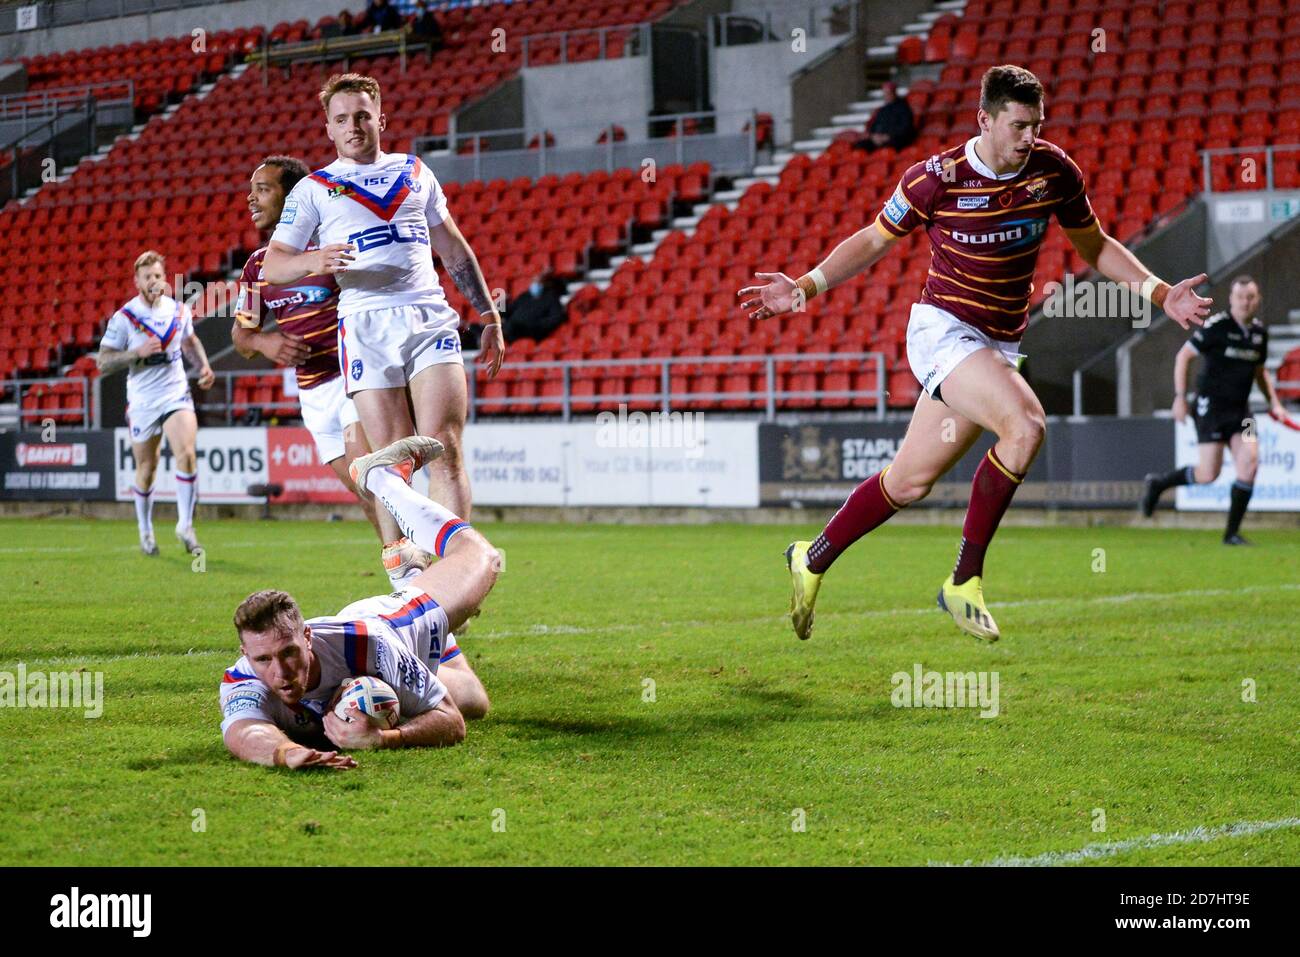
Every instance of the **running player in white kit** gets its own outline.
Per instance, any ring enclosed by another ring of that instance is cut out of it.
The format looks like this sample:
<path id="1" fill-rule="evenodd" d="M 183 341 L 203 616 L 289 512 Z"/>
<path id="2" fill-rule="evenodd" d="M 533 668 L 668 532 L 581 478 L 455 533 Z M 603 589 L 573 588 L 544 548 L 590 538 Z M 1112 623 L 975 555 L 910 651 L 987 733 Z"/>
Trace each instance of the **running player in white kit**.
<path id="1" fill-rule="evenodd" d="M 339 750 L 457 745 L 465 736 L 464 720 L 485 716 L 489 705 L 485 689 L 471 670 L 460 667 L 452 630 L 473 614 L 494 586 L 501 557 L 482 535 L 453 513 L 408 487 L 411 474 L 443 452 L 437 440 L 415 435 L 357 459 L 350 469 L 356 485 L 384 504 L 416 545 L 441 557 L 403 589 L 348 604 L 335 615 L 304 620 L 294 599 L 284 591 L 266 590 L 249 595 L 234 613 L 242 656 L 221 678 L 222 737 L 229 751 L 240 760 L 271 766 L 351 768 L 356 762 Z M 330 707 L 341 683 L 360 675 L 377 675 L 399 694 L 402 723 L 394 730 L 379 730 L 364 722 L 347 722 L 334 715 Z"/>
<path id="2" fill-rule="evenodd" d="M 194 331 L 190 309 L 167 294 L 164 257 L 151 249 L 141 254 L 135 262 L 134 277 L 139 294 L 118 310 L 110 320 L 100 346 L 97 363 L 103 375 L 127 368 L 127 419 L 135 464 L 134 496 L 141 551 L 147 556 L 159 554 L 152 527 L 153 483 L 160 455 L 161 437 L 165 435 L 174 458 L 178 517 L 174 534 L 190 554 L 201 549 L 192 526 L 197 492 L 196 441 L 197 419 L 181 355 L 185 353 L 199 370 L 198 384 L 201 389 L 209 388 L 215 380 L 203 347 Z"/>
<path id="3" fill-rule="evenodd" d="M 431 256 L 436 253 L 463 294 L 485 320 L 481 351 L 494 377 L 505 354 L 499 315 L 475 256 L 447 210 L 446 199 L 434 174 L 414 155 L 382 153 L 379 139 L 386 125 L 377 81 L 359 74 L 331 75 L 319 96 L 338 159 L 298 183 L 289 194 L 263 262 L 263 279 L 274 285 L 290 284 L 312 274 L 335 274 L 340 288 L 339 360 L 348 395 L 354 399 L 366 436 L 375 448 L 418 432 L 438 439 L 446 451 L 430 469 L 430 495 L 467 519 L 471 508 L 470 489 L 461 454 L 461 437 L 467 410 L 467 389 L 458 335 L 459 317 L 446 301 Z M 397 528 L 381 510 L 385 543 L 398 538 Z M 305 249 L 315 234 L 320 248 Z"/>

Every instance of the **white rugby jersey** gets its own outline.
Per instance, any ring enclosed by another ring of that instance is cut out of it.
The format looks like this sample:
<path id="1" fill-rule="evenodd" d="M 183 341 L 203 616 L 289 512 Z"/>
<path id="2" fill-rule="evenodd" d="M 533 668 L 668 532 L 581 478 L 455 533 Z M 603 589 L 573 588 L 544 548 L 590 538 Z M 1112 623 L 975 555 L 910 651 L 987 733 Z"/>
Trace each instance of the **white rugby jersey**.
<path id="1" fill-rule="evenodd" d="M 309 619 L 313 654 L 321 661 L 320 683 L 308 692 L 296 707 L 291 708 L 258 679 L 245 655 L 225 672 L 220 687 L 223 735 L 235 721 L 250 719 L 272 722 L 293 739 L 311 740 L 323 733 L 322 718 L 340 684 L 354 676 L 373 675 L 390 685 L 398 693 L 403 721 L 437 707 L 447 692 L 435 673 L 449 641 L 446 612 L 426 593 L 413 585 L 391 594 L 362 599 L 343 608 L 337 615 Z"/>
<path id="2" fill-rule="evenodd" d="M 315 233 L 321 246 L 343 243 L 354 243 L 355 258 L 347 270 L 335 275 L 341 292 L 338 309 L 341 318 L 366 310 L 406 305 L 423 305 L 444 308 L 453 317 L 433 265 L 429 230 L 442 223 L 447 214 L 447 200 L 434 174 L 414 155 L 381 153 L 374 164 L 358 165 L 342 158 L 300 180 L 286 198 L 281 217 L 271 240 L 303 251 Z"/>
<path id="3" fill-rule="evenodd" d="M 130 366 L 127 382 L 127 404 L 139 408 L 154 408 L 185 398 L 190 392 L 184 369 L 181 348 L 183 341 L 194 333 L 191 313 L 187 306 L 164 294 L 159 296 L 151 308 L 139 294 L 111 316 L 101 343 L 101 348 L 135 350 L 152 337 L 162 343 L 162 351 Z"/>

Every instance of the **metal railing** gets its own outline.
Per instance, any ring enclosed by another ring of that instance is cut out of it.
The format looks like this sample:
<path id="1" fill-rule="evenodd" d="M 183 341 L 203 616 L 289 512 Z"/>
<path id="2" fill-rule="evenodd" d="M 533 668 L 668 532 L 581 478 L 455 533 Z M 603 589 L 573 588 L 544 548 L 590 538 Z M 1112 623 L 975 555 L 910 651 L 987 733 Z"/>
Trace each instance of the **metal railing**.
<path id="1" fill-rule="evenodd" d="M 591 406 L 603 404 L 655 403 L 665 412 L 672 412 L 674 404 L 702 402 L 762 401 L 767 422 L 774 421 L 778 405 L 790 400 L 858 399 L 875 401 L 876 419 L 884 420 L 887 400 L 885 357 L 883 353 L 807 353 L 718 356 L 676 356 L 634 359 L 564 360 L 533 362 L 503 363 L 502 370 L 560 370 L 562 389 L 559 395 L 487 397 L 479 395 L 478 375 L 469 375 L 469 421 L 475 421 L 480 411 L 521 406 L 540 411 L 544 407 L 556 407 L 565 422 L 571 420 L 574 405 Z M 834 361 L 875 362 L 876 388 L 871 390 L 786 390 L 778 387 L 777 364 L 825 363 Z M 762 365 L 765 386 L 758 390 L 692 392 L 672 389 L 672 369 L 684 366 L 732 366 L 737 365 Z M 660 389 L 651 393 L 622 392 L 575 396 L 572 389 L 575 369 L 608 369 L 651 370 L 658 380 Z M 466 354 L 467 369 L 475 368 Z"/>
<path id="2" fill-rule="evenodd" d="M 1271 191 L 1275 189 L 1275 154 L 1300 151 L 1300 144 L 1281 144 L 1275 145 L 1248 147 L 1229 147 L 1200 150 L 1202 164 L 1203 188 L 1205 193 L 1215 193 L 1213 178 L 1213 161 L 1215 157 L 1243 155 L 1248 157 L 1257 156 L 1262 153 L 1264 157 L 1264 175 L 1261 183 L 1257 171 L 1253 180 L 1242 180 L 1243 185 L 1249 188 L 1238 190 L 1219 190 L 1218 194 L 1246 192 L 1252 189 Z"/>
<path id="3" fill-rule="evenodd" d="M 114 104 L 123 102 L 134 105 L 135 82 L 129 78 L 122 80 L 44 89 L 22 93 L 0 95 L 0 121 L 23 120 L 45 117 L 57 111 L 60 106 L 70 103 L 80 106 L 88 98 L 94 99 L 102 108 Z"/>
<path id="4" fill-rule="evenodd" d="M 543 361 L 503 363 L 502 371 L 542 372 L 542 381 L 554 381 L 556 377 L 545 373 L 558 370 L 562 391 L 554 395 L 489 397 L 482 395 L 481 368 L 475 361 L 477 353 L 465 353 L 470 421 L 475 421 L 480 414 L 522 407 L 535 411 L 557 411 L 564 421 L 571 421 L 576 406 L 587 407 L 653 403 L 666 413 L 681 408 L 684 403 L 760 402 L 766 420 L 774 421 L 778 408 L 793 400 L 809 400 L 815 403 L 835 399 L 873 403 L 876 419 L 884 420 L 888 393 L 885 355 L 877 352 L 777 354 Z M 235 399 L 235 380 L 253 378 L 276 384 L 284 381 L 285 369 L 266 370 L 231 369 L 215 371 L 216 381 L 205 395 L 220 394 L 220 399 L 197 402 L 196 411 L 209 418 L 218 417 L 228 425 L 247 417 L 252 409 L 293 419 L 301 416 L 297 399 L 291 395 L 271 403 Z M 875 368 L 875 389 L 780 389 L 779 374 L 791 372 L 790 366 L 820 367 L 829 362 L 850 362 Z M 687 366 L 718 370 L 702 374 L 725 376 L 727 367 L 760 366 L 764 384 L 761 389 L 694 391 L 673 388 L 673 371 Z M 656 378 L 659 388 L 651 393 L 614 392 L 574 395 L 573 384 L 582 370 L 629 370 L 623 377 L 638 378 L 633 369 Z M 31 384 L 90 380 L 46 379 L 27 382 Z M 91 413 L 88 398 L 85 412 Z"/>
<path id="5" fill-rule="evenodd" d="M 650 22 L 590 28 L 579 28 L 554 32 L 530 34 L 523 37 L 522 48 L 523 55 L 522 66 L 526 68 L 603 59 L 641 56 L 650 54 L 652 32 Z M 573 53 L 583 50 L 579 38 L 593 36 L 597 37 L 596 56 L 574 58 Z M 609 38 L 621 35 L 623 42 L 616 57 L 608 56 L 613 46 Z M 547 52 L 558 49 L 559 59 L 535 62 Z"/>
<path id="6" fill-rule="evenodd" d="M 80 427 L 90 427 L 93 423 L 92 380 L 84 377 L 61 377 L 19 378 L 15 377 L 3 383 L 6 395 L 11 389 L 21 426 L 39 425 L 47 418 L 54 418 L 57 423 L 63 416 L 78 415 Z M 37 386 L 78 383 L 80 394 L 80 405 L 73 408 L 63 408 L 59 406 L 44 407 L 28 410 L 23 408 L 24 396 Z"/>
<path id="7" fill-rule="evenodd" d="M 208 416 L 222 414 L 226 425 L 234 425 L 237 419 L 245 417 L 253 410 L 258 410 L 260 419 L 267 409 L 275 410 L 269 414 L 295 418 L 300 417 L 300 407 L 296 396 L 285 396 L 283 400 L 269 403 L 235 400 L 235 383 L 236 379 L 257 378 L 280 384 L 285 380 L 285 369 L 277 368 L 270 370 L 256 370 L 242 369 L 213 371 L 217 381 L 204 394 L 209 395 L 219 389 L 223 397 L 221 401 L 202 401 L 196 403 L 196 412 Z"/>
<path id="8" fill-rule="evenodd" d="M 7 153 L 7 169 L 0 173 L 0 205 L 20 196 L 24 189 L 45 181 L 49 158 L 53 159 L 55 168 L 75 156 L 85 156 L 95 150 L 97 122 L 97 103 L 91 96 L 77 104 L 60 104 L 54 114 L 46 121 L 23 131 L 15 138 L 0 145 L 0 154 Z M 84 143 L 80 135 L 84 125 Z"/>
<path id="9" fill-rule="evenodd" d="M 33 2 L 8 4 L 0 9 L 0 35 L 24 32 L 18 30 L 17 13 L 20 7 L 37 5 L 37 29 L 71 25 L 109 19 L 225 3 L 233 0 L 45 0 L 39 3 Z"/>
<path id="10" fill-rule="evenodd" d="M 270 86 L 269 67 L 283 66 L 298 62 L 311 62 L 341 59 L 346 62 L 354 57 L 390 53 L 398 54 L 399 73 L 406 73 L 408 54 L 416 50 L 430 50 L 429 41 L 411 35 L 409 27 L 404 26 L 400 29 L 374 34 L 343 35 L 307 40 L 290 44 L 271 44 L 269 33 L 263 34 L 260 48 L 245 55 L 246 62 L 261 65 L 264 86 Z"/>
<path id="11" fill-rule="evenodd" d="M 803 30 L 807 38 L 854 35 L 859 31 L 857 2 L 850 1 L 812 4 L 802 8 L 715 14 L 709 21 L 709 47 L 746 45 L 769 42 L 790 43 L 796 29 Z"/>
<path id="12" fill-rule="evenodd" d="M 517 128 L 460 133 L 453 127 L 446 137 L 418 137 L 414 149 L 443 182 L 538 177 L 549 174 L 583 173 L 641 167 L 647 158 L 660 165 L 706 162 L 718 173 L 748 173 L 756 163 L 758 115 L 751 111 L 720 113 L 710 111 L 646 117 L 646 132 L 633 131 L 624 139 L 616 141 L 616 127 L 573 126 L 544 129 Z M 605 142 L 586 145 L 548 145 L 546 138 L 580 130 L 591 141 L 599 138 L 603 130 Z M 717 132 L 730 121 L 740 132 Z M 445 143 L 446 151 L 425 152 Z M 527 147 L 536 138 L 536 146 Z"/>

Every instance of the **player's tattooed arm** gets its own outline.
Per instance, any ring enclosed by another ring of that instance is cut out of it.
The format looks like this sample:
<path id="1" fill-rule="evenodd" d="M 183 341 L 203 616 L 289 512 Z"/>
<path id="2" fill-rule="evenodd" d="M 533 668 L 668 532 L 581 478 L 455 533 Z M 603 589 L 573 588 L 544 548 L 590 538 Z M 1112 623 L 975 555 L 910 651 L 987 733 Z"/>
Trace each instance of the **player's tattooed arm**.
<path id="1" fill-rule="evenodd" d="M 123 350 L 101 347 L 97 356 L 97 365 L 102 375 L 109 375 L 132 366 L 137 362 L 140 357 L 134 350 Z"/>
<path id="2" fill-rule="evenodd" d="M 480 360 L 487 369 L 489 379 L 495 378 L 503 362 L 506 350 L 500 316 L 478 262 L 466 239 L 459 230 L 451 216 L 447 215 L 441 222 L 430 225 L 430 241 L 434 251 L 441 260 L 458 288 L 484 320 L 480 346 Z"/>
<path id="3" fill-rule="evenodd" d="M 457 287 L 479 314 L 484 315 L 495 312 L 483 277 L 476 260 L 472 256 L 465 260 L 448 265 L 448 270 Z"/>
<path id="4" fill-rule="evenodd" d="M 490 315 L 489 322 L 499 322 L 499 316 L 474 252 L 449 214 L 444 220 L 430 228 L 430 240 L 434 251 L 442 261 L 454 283 L 478 313 L 486 318 Z"/>

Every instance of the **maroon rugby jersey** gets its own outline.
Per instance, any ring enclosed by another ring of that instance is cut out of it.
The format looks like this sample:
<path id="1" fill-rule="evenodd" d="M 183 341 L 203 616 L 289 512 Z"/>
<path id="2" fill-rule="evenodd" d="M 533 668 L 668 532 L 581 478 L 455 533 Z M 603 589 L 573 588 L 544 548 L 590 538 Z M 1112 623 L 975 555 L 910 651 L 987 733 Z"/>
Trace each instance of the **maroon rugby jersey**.
<path id="1" fill-rule="evenodd" d="M 249 257 L 240 277 L 236 319 L 244 328 L 259 329 L 268 313 L 284 331 L 305 339 L 310 350 L 309 356 L 296 370 L 299 389 L 308 389 L 326 382 L 340 375 L 337 340 L 339 287 L 332 275 L 311 275 L 286 286 L 269 285 L 262 277 L 262 265 L 266 250 L 263 246 Z"/>
<path id="2" fill-rule="evenodd" d="M 910 167 L 874 222 L 886 236 L 898 238 L 923 225 L 931 242 L 932 259 L 921 301 L 943 309 L 1000 341 L 1016 341 L 1025 330 L 1037 256 L 1052 214 L 1065 229 L 1091 228 L 1095 221 L 1079 167 L 1057 146 L 1038 138 L 1027 161 L 1018 172 L 997 177 L 975 152 L 977 137 Z"/>

